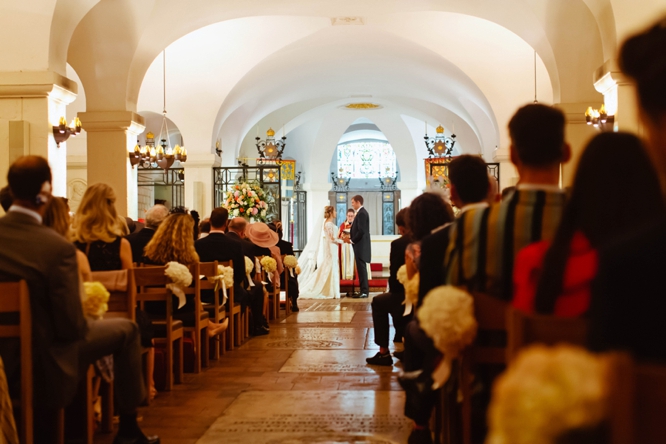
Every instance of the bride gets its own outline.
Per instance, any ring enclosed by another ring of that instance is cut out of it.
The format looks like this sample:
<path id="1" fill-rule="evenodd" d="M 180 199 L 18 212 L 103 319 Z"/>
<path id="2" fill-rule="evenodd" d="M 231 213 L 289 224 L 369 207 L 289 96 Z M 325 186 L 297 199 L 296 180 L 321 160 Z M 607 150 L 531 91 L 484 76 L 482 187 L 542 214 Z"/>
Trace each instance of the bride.
<path id="1" fill-rule="evenodd" d="M 333 206 L 325 206 L 323 216 L 320 216 L 312 234 L 298 261 L 302 271 L 298 278 L 299 286 L 299 299 L 319 299 L 340 298 L 340 287 L 338 245 L 344 241 L 337 239 L 336 211 Z"/>

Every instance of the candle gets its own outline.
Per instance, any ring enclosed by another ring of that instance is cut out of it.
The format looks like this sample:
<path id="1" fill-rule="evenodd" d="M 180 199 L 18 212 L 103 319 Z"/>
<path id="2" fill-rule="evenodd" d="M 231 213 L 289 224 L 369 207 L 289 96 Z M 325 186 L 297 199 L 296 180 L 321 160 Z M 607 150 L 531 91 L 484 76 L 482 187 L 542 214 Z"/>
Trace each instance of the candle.
<path id="1" fill-rule="evenodd" d="M 455 125 L 452 121 L 452 133 L 455 134 Z"/>
<path id="2" fill-rule="evenodd" d="M 255 128 L 256 128 L 256 137 L 258 137 L 258 123 Z"/>
<path id="3" fill-rule="evenodd" d="M 424 121 L 425 127 L 425 135 L 427 135 L 427 121 Z"/>

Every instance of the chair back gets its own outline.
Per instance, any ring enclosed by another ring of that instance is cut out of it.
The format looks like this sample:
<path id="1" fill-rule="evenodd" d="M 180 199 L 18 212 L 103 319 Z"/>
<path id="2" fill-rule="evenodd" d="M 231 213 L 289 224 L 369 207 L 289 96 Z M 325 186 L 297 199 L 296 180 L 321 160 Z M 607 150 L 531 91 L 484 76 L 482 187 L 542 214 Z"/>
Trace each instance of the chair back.
<path id="1" fill-rule="evenodd" d="M 475 317 L 478 324 L 478 330 L 477 337 L 486 335 L 498 335 L 498 341 L 491 341 L 489 344 L 478 343 L 473 344 L 470 350 L 473 362 L 483 364 L 502 364 L 507 362 L 507 356 L 506 347 L 502 345 L 499 341 L 502 341 L 508 328 L 507 321 L 507 313 L 508 304 L 504 301 L 486 294 L 478 293 L 473 294 Z"/>
<path id="2" fill-rule="evenodd" d="M 611 390 L 610 412 L 611 443 L 616 444 L 635 444 L 662 443 L 666 442 L 666 424 L 664 420 L 664 413 L 666 409 L 666 365 L 651 363 L 636 363 L 628 353 L 612 353 L 609 357 L 609 379 L 608 384 Z"/>
<path id="3" fill-rule="evenodd" d="M 108 311 L 104 314 L 105 318 L 126 318 L 135 321 L 136 315 L 135 309 L 136 307 L 136 286 L 134 282 L 134 273 L 133 269 L 128 269 L 124 270 L 104 271 L 92 271 L 92 280 L 101 282 L 110 294 L 108 304 Z"/>
<path id="4" fill-rule="evenodd" d="M 510 307 L 507 313 L 508 332 L 507 349 L 508 359 L 513 360 L 522 348 L 530 344 L 537 343 L 548 345 L 555 345 L 559 343 L 566 343 L 582 346 L 586 346 L 588 324 L 586 319 L 578 318 L 561 317 L 533 314 L 528 314 Z"/>
<path id="5" fill-rule="evenodd" d="M 11 316 L 16 322 L 0 324 L 0 338 L 18 338 L 20 342 L 20 401 L 15 403 L 20 406 L 21 417 L 20 422 L 20 439 L 22 443 L 32 444 L 33 440 L 33 376 L 31 316 L 29 294 L 27 283 L 23 280 L 18 282 L 0 283 L 0 313 Z"/>
<path id="6" fill-rule="evenodd" d="M 262 266 L 261 266 L 257 266 L 258 263 L 260 265 L 261 261 L 265 256 L 255 256 L 255 270 L 254 268 L 255 274 L 255 279 L 261 281 L 265 282 L 266 280 L 266 273 Z"/>
<path id="7" fill-rule="evenodd" d="M 166 302 L 167 323 L 171 321 L 173 312 L 172 291 L 165 286 L 171 281 L 165 274 L 166 266 L 150 267 L 142 267 L 133 269 L 135 282 L 137 289 L 136 299 L 141 309 L 145 309 L 145 302 L 152 301 L 157 301 Z"/>

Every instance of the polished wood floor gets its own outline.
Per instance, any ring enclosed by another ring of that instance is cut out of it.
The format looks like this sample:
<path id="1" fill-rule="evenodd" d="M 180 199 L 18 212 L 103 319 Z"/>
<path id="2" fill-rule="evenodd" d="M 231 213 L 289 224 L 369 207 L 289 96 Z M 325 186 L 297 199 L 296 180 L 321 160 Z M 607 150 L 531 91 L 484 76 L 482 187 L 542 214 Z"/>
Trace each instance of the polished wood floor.
<path id="1" fill-rule="evenodd" d="M 399 364 L 389 367 L 367 366 L 365 358 L 374 354 L 378 347 L 374 344 L 370 300 L 343 299 L 335 301 L 300 301 L 301 312 L 271 324 L 271 335 L 250 339 L 241 347 L 229 352 L 198 374 L 186 374 L 184 383 L 175 386 L 173 392 L 160 392 L 150 407 L 141 409 L 141 426 L 147 434 L 159 434 L 164 444 L 225 443 L 303 443 L 314 442 L 395 443 L 406 442 L 411 423 L 402 416 L 404 397 L 397 381 Z M 95 443 L 112 443 L 113 435 L 95 434 Z"/>

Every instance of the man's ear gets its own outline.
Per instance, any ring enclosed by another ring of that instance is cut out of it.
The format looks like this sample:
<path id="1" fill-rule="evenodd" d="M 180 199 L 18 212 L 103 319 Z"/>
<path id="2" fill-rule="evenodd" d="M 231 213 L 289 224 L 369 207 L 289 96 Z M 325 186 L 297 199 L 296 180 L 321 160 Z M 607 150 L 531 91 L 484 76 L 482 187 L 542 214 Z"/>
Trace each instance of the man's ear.
<path id="1" fill-rule="evenodd" d="M 568 162 L 571 158 L 571 154 L 572 152 L 571 147 L 569 143 L 565 143 L 562 150 L 562 156 L 561 163 L 564 164 Z"/>
<path id="2" fill-rule="evenodd" d="M 452 184 L 450 184 L 450 188 L 449 186 L 451 200 L 454 204 L 456 200 L 459 200 L 459 196 L 456 187 Z"/>

